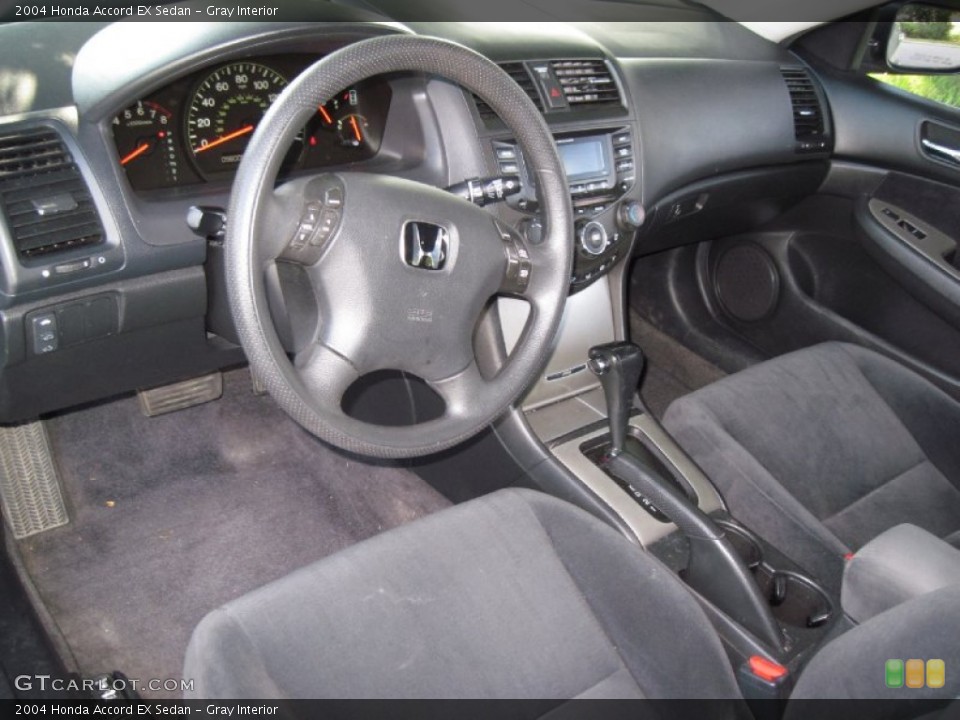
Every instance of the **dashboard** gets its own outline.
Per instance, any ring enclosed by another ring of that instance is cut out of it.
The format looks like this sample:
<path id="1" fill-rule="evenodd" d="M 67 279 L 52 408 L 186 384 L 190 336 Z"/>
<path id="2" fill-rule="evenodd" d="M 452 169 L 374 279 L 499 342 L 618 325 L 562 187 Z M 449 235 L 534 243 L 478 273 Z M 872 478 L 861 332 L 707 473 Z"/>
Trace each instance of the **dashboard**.
<path id="1" fill-rule="evenodd" d="M 709 227 L 710 212 L 744 193 L 723 183 L 739 172 L 767 167 L 797 173 L 811 193 L 822 178 L 809 168 L 830 155 L 828 112 L 813 151 L 802 150 L 784 71 L 800 62 L 790 53 L 704 11 L 683 10 L 693 23 L 399 23 L 327 2 L 320 9 L 330 21 L 306 23 L 20 23 L 0 28 L 0 168 L 16 168 L 0 177 L 0 421 L 11 422 L 244 362 L 226 302 L 222 240 L 193 233 L 185 220 L 192 207 L 228 208 L 233 179 L 249 139 L 277 96 L 316 60 L 363 38 L 404 32 L 431 35 L 462 43 L 501 65 L 538 105 L 567 169 L 576 225 L 570 229 L 576 260 L 569 291 L 574 295 L 609 275 L 617 294 L 634 254 L 698 239 L 691 226 Z M 408 73 L 371 78 L 321 100 L 296 137 L 278 179 L 345 170 L 387 173 L 439 187 L 504 176 L 521 178 L 522 191 L 486 209 L 535 243 L 541 230 L 534 186 L 514 137 L 483 102 L 441 78 Z"/>
<path id="2" fill-rule="evenodd" d="M 294 77 L 319 58 L 308 55 L 276 55 L 219 63 L 187 75 L 132 103 L 112 119 L 111 126 L 119 161 L 133 190 L 141 191 L 190 186 L 233 177 L 250 137 L 268 108 Z M 283 169 L 284 173 L 347 165 L 373 157 L 379 150 L 391 97 L 390 85 L 382 78 L 375 78 L 344 90 L 318 106 L 316 114 L 307 122 L 288 153 Z"/>

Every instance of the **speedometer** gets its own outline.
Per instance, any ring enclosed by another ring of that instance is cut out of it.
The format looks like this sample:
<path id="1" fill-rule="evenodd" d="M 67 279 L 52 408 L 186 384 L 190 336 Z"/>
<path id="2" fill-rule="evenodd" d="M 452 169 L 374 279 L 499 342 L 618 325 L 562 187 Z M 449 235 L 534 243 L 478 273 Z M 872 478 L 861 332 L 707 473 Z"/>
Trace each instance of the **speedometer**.
<path id="1" fill-rule="evenodd" d="M 221 67 L 206 76 L 197 86 L 191 98 L 186 116 L 185 136 L 198 168 L 206 176 L 235 170 L 239 164 L 250 137 L 266 111 L 287 84 L 287 80 L 276 71 L 266 65 L 250 62 L 236 62 Z"/>

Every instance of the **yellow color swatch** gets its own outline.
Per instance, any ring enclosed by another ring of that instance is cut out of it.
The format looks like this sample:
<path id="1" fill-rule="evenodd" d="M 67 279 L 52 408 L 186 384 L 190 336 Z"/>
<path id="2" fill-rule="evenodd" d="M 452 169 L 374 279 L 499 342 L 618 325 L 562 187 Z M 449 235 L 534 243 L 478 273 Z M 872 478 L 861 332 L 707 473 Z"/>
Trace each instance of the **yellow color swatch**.
<path id="1" fill-rule="evenodd" d="M 923 660 L 917 659 L 908 659 L 905 664 L 905 683 L 907 688 L 922 688 L 924 685 L 925 665 Z"/>
<path id="2" fill-rule="evenodd" d="M 926 668 L 926 681 L 927 687 L 936 689 L 945 687 L 945 664 L 943 660 L 939 659 L 932 659 L 927 661 Z"/>

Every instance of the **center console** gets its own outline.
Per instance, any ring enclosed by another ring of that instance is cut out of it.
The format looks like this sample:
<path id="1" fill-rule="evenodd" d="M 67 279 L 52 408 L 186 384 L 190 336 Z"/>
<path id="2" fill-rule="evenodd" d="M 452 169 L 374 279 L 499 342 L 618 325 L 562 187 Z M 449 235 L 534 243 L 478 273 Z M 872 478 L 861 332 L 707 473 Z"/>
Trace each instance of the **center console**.
<path id="1" fill-rule="evenodd" d="M 627 197 L 636 184 L 636 164 L 633 135 L 629 127 L 606 128 L 555 134 L 555 142 L 567 175 L 575 219 L 576 252 L 570 291 L 578 292 L 609 272 L 626 254 L 633 236 L 645 219 L 643 208 L 637 200 Z M 507 200 L 507 204 L 523 213 L 537 213 L 536 186 L 527 169 L 521 150 L 515 142 L 495 140 L 493 148 L 499 173 L 504 176 L 520 176 L 523 190 Z M 539 241 L 542 231 L 539 218 L 534 215 L 520 224 L 527 241 L 535 244 Z"/>
<path id="2" fill-rule="evenodd" d="M 619 293 L 626 262 L 569 299 L 554 354 L 540 380 L 525 397 L 522 409 L 527 425 L 560 464 L 586 489 L 613 511 L 637 542 L 680 576 L 701 601 L 702 606 L 723 639 L 746 695 L 754 697 L 785 697 L 799 668 L 825 639 L 850 626 L 839 607 L 839 587 L 827 589 L 784 554 L 732 517 L 711 481 L 634 396 L 637 378 L 626 378 L 620 402 L 616 391 L 603 387 L 591 364 L 598 346 L 625 338 L 624 308 Z M 783 670 L 783 677 L 764 679 L 756 675 L 751 664 L 757 658 Z M 514 308 L 505 307 L 500 315 L 508 342 L 518 335 Z M 620 462 L 610 460 L 619 447 Z"/>
<path id="3" fill-rule="evenodd" d="M 639 377 L 627 375 L 614 390 L 596 360 L 597 349 L 612 363 L 622 349 L 628 359 L 625 289 L 633 241 L 644 221 L 639 131 L 633 117 L 612 107 L 605 115 L 546 113 L 567 178 L 574 217 L 574 259 L 566 308 L 549 361 L 512 416 L 497 429 L 490 443 L 502 442 L 522 472 L 517 481 L 571 499 L 614 525 L 683 578 L 724 640 L 734 666 L 744 672 L 741 684 L 746 695 L 782 697 L 804 658 L 840 625 L 839 588 L 826 591 L 800 567 L 732 518 L 717 488 L 635 396 Z M 502 197 L 501 219 L 515 227 L 531 247 L 541 243 L 544 235 L 538 206 L 536 180 L 528 168 L 521 147 L 496 124 L 481 140 L 484 167 L 463 168 L 462 175 L 519 179 L 520 188 Z M 521 299 L 499 298 L 496 311 L 508 355 L 524 333 L 530 307 Z M 768 680 L 750 673 L 750 660 L 759 658 L 784 674 Z M 528 440 L 537 446 L 528 452 Z"/>

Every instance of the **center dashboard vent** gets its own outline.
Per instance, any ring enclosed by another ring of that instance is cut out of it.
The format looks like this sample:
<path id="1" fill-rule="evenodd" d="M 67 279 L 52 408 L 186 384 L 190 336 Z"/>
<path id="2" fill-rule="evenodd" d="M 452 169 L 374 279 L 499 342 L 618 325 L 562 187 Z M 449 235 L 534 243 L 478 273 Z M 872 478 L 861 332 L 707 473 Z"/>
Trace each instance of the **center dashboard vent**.
<path id="1" fill-rule="evenodd" d="M 530 98 L 541 112 L 550 112 L 568 110 L 572 108 L 615 106 L 622 107 L 622 100 L 617 83 L 606 61 L 599 59 L 586 59 L 556 60 L 542 62 L 517 62 L 501 63 L 500 67 L 509 74 Z M 497 118 L 491 107 L 479 98 L 474 96 L 478 111 L 482 119 L 486 122 Z"/>
<path id="2" fill-rule="evenodd" d="M 572 106 L 621 104 L 620 91 L 607 63 L 601 59 L 589 59 L 585 60 L 553 60 L 550 65 L 560 85 L 566 101 Z"/>
<path id="3" fill-rule="evenodd" d="M 824 108 L 813 80 L 806 68 L 798 66 L 787 66 L 780 69 L 788 90 L 792 106 L 797 152 L 822 152 L 830 150 Z"/>
<path id="4" fill-rule="evenodd" d="M 45 127 L 0 134 L 0 206 L 19 258 L 28 259 L 50 255 L 73 248 L 98 245 L 104 242 L 104 230 L 89 190 L 68 148 L 55 130 Z"/>

